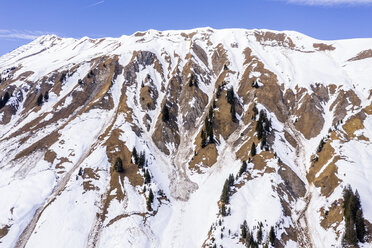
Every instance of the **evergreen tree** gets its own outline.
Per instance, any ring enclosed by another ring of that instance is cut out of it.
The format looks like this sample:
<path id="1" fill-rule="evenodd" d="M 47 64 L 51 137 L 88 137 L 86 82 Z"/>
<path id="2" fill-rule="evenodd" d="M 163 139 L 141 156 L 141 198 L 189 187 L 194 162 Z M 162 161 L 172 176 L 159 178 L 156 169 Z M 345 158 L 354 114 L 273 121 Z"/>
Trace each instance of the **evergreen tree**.
<path id="1" fill-rule="evenodd" d="M 44 95 L 44 100 L 47 102 L 49 98 L 49 94 L 48 90 L 47 90 Z"/>
<path id="2" fill-rule="evenodd" d="M 257 242 L 260 243 L 262 242 L 263 234 L 262 227 L 262 223 L 259 223 L 259 229 L 257 233 Z"/>
<path id="3" fill-rule="evenodd" d="M 228 180 L 229 184 L 229 188 L 230 187 L 234 185 L 234 178 L 233 174 L 230 174 Z"/>
<path id="4" fill-rule="evenodd" d="M 255 120 L 258 113 L 258 109 L 257 109 L 256 105 L 254 105 L 252 111 L 253 109 L 253 114 L 252 119 L 254 119 Z"/>
<path id="5" fill-rule="evenodd" d="M 226 180 L 223 187 L 222 193 L 220 199 L 222 203 L 227 204 L 229 203 L 229 189 L 230 191 L 229 186 L 230 188 L 229 184 L 229 180 L 227 178 Z"/>
<path id="6" fill-rule="evenodd" d="M 265 126 L 265 130 L 268 134 L 270 132 L 272 124 L 271 125 L 271 120 L 270 120 L 266 117 L 264 121 L 265 123 L 264 128 Z"/>
<path id="7" fill-rule="evenodd" d="M 222 87 L 223 86 L 219 85 L 216 93 L 216 98 L 218 99 L 221 95 Z"/>
<path id="8" fill-rule="evenodd" d="M 208 144 L 212 144 L 214 143 L 213 126 L 213 110 L 212 106 L 209 110 L 208 117 L 206 117 L 205 122 L 206 133 L 209 139 Z"/>
<path id="9" fill-rule="evenodd" d="M 134 159 L 134 163 L 138 165 L 138 160 L 139 160 L 137 152 L 135 147 L 134 147 L 132 152 L 132 156 Z"/>
<path id="10" fill-rule="evenodd" d="M 241 238 L 245 240 L 247 236 L 247 223 L 245 219 L 243 223 L 241 226 Z"/>
<path id="11" fill-rule="evenodd" d="M 152 190 L 150 187 L 149 195 L 149 199 L 151 203 L 153 203 L 154 197 L 154 195 Z"/>
<path id="12" fill-rule="evenodd" d="M 233 87 L 231 87 L 231 88 L 227 90 L 226 98 L 228 103 L 231 104 L 235 103 L 234 102 L 234 94 Z"/>
<path id="13" fill-rule="evenodd" d="M 43 101 L 43 96 L 44 95 L 40 94 L 37 99 L 37 105 L 40 106 L 42 105 Z"/>
<path id="14" fill-rule="evenodd" d="M 346 209 L 349 204 L 351 193 L 352 195 L 352 190 L 349 184 L 348 186 L 344 188 L 343 193 L 343 202 L 344 214 L 346 211 Z"/>
<path id="15" fill-rule="evenodd" d="M 114 167 L 114 170 L 119 173 L 125 172 L 124 171 L 121 158 L 119 156 L 116 160 Z"/>
<path id="16" fill-rule="evenodd" d="M 212 123 L 213 117 L 213 108 L 211 107 L 210 106 L 208 116 L 211 123 Z"/>
<path id="17" fill-rule="evenodd" d="M 249 227 L 247 227 L 246 237 L 245 242 L 247 247 L 249 247 L 252 241 L 253 241 L 252 238 L 252 234 L 249 230 Z"/>
<path id="18" fill-rule="evenodd" d="M 343 246 L 352 245 L 352 246 L 356 246 L 358 241 L 357 239 L 357 235 L 356 233 L 354 220 L 350 217 L 345 221 L 345 231 L 342 241 Z"/>
<path id="19" fill-rule="evenodd" d="M 243 160 L 242 165 L 239 171 L 239 176 L 241 176 L 247 169 L 247 164 L 245 160 L 244 162 Z"/>
<path id="20" fill-rule="evenodd" d="M 7 91 L 4 95 L 3 99 L 4 105 L 7 103 L 10 98 L 10 95 Z"/>
<path id="21" fill-rule="evenodd" d="M 363 242 L 366 230 L 365 229 L 363 214 L 361 207 L 360 196 L 357 190 L 354 194 L 349 184 L 344 190 L 343 193 L 344 202 L 343 203 L 345 223 L 345 232 L 343 236 L 342 241 L 343 246 L 356 246 L 358 241 Z"/>
<path id="22" fill-rule="evenodd" d="M 262 138 L 261 145 L 261 146 L 262 151 L 265 147 L 267 143 L 266 140 L 266 136 L 265 134 Z"/>
<path id="23" fill-rule="evenodd" d="M 231 104 L 230 111 L 232 119 L 233 122 L 236 123 L 238 122 L 238 118 L 237 120 L 236 115 L 235 104 L 233 104 L 235 103 Z"/>
<path id="24" fill-rule="evenodd" d="M 149 172 L 146 168 L 144 175 L 145 180 L 145 184 L 149 184 L 151 181 L 151 177 Z"/>
<path id="25" fill-rule="evenodd" d="M 202 130 L 201 135 L 201 144 L 202 148 L 206 147 L 207 145 L 207 139 L 206 134 L 204 130 Z"/>
<path id="26" fill-rule="evenodd" d="M 256 124 L 256 126 L 255 131 L 257 132 L 257 136 L 259 140 L 261 140 L 263 135 L 263 126 L 261 120 L 259 119 Z"/>
<path id="27" fill-rule="evenodd" d="M 269 239 L 272 246 L 276 245 L 275 244 L 275 242 L 276 236 L 275 231 L 273 226 L 271 226 L 269 234 Z"/>
<path id="28" fill-rule="evenodd" d="M 152 190 L 153 189 L 150 189 L 148 198 L 146 204 L 147 202 L 146 206 L 147 204 L 147 209 L 148 211 L 152 211 L 152 204 L 154 197 Z"/>
<path id="29" fill-rule="evenodd" d="M 162 121 L 164 122 L 168 122 L 170 118 L 169 111 L 169 109 L 165 103 L 162 109 Z"/>
<path id="30" fill-rule="evenodd" d="M 366 232 L 365 227 L 363 213 L 364 212 L 360 209 L 358 209 L 356 215 L 355 226 L 356 224 L 356 231 L 357 237 L 360 242 L 364 242 L 364 237 Z"/>
<path id="31" fill-rule="evenodd" d="M 195 86 L 198 87 L 197 78 L 194 74 L 192 74 L 189 81 L 189 87 Z"/>
<path id="32" fill-rule="evenodd" d="M 224 203 L 223 203 L 221 207 L 221 215 L 223 216 L 227 216 L 226 207 Z"/>
<path id="33" fill-rule="evenodd" d="M 254 142 L 253 141 L 251 148 L 251 153 L 252 157 L 256 155 L 256 146 Z"/>
<path id="34" fill-rule="evenodd" d="M 2 98 L 0 96 L 0 109 L 4 107 L 10 98 L 10 96 L 8 92 L 6 92 Z"/>
<path id="35" fill-rule="evenodd" d="M 141 152 L 138 159 L 138 166 L 139 168 L 143 168 L 144 167 L 146 162 L 145 153 L 143 152 Z"/>

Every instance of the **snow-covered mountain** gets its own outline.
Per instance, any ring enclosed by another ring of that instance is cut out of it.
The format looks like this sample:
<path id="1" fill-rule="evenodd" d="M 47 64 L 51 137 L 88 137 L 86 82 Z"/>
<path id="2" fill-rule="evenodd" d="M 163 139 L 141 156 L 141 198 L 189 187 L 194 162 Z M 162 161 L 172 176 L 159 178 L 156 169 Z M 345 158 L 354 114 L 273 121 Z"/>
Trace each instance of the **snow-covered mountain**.
<path id="1" fill-rule="evenodd" d="M 79 40 L 48 35 L 39 38 L 0 58 L 0 247 L 302 247 L 340 247 L 353 239 L 344 233 L 360 234 L 360 226 L 364 224 L 365 234 L 357 246 L 372 247 L 372 141 L 372 39 L 321 41 L 293 31 L 284 31 L 201 28 L 181 31 L 148 31 L 118 38 L 91 39 L 86 37 Z M 356 203 L 355 211 L 348 207 L 345 191 L 349 186 L 359 194 L 351 194 Z"/>

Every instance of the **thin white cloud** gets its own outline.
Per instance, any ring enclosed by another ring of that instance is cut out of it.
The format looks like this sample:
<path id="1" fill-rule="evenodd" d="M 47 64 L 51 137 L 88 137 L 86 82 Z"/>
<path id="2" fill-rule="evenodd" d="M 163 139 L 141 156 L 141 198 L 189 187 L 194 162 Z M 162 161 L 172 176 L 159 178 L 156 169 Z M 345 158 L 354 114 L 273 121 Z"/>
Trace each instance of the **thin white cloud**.
<path id="1" fill-rule="evenodd" d="M 325 6 L 344 5 L 372 5 L 372 0 L 286 0 L 286 2 L 290 3 L 308 5 L 314 5 L 312 6 L 319 5 Z"/>
<path id="2" fill-rule="evenodd" d="M 47 32 L 39 31 L 21 30 L 14 30 L 0 29 L 0 40 L 1 38 L 10 39 L 15 39 L 32 40 L 40 36 L 49 33 Z"/>
<path id="3" fill-rule="evenodd" d="M 105 2 L 104 0 L 88 5 L 87 8 L 93 7 L 101 4 Z"/>

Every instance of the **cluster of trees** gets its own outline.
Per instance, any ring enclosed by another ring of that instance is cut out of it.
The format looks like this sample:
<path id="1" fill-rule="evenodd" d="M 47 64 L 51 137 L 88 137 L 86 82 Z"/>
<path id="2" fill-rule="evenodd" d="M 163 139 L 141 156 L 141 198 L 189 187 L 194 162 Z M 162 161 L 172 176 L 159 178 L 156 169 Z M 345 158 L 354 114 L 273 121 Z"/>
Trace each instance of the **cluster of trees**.
<path id="1" fill-rule="evenodd" d="M 194 74 L 192 74 L 189 80 L 189 84 L 188 82 L 189 87 L 196 86 L 194 87 L 198 87 L 198 83 L 197 78 Z"/>
<path id="2" fill-rule="evenodd" d="M 10 98 L 10 95 L 7 91 L 2 98 L 1 96 L 0 99 L 0 109 L 4 107 Z"/>
<path id="3" fill-rule="evenodd" d="M 258 225 L 258 230 L 256 236 L 256 240 L 255 238 L 252 231 L 251 232 L 249 228 L 246 221 L 245 220 L 241 226 L 241 239 L 245 242 L 246 246 L 247 247 L 252 248 L 259 247 L 259 244 L 261 244 L 263 240 L 263 225 L 261 221 Z M 273 226 L 271 226 L 269 233 L 269 235 L 268 240 L 273 247 L 275 244 L 276 235 L 275 230 Z M 262 245 L 264 246 L 262 247 L 268 247 L 268 243 L 266 243 Z"/>
<path id="4" fill-rule="evenodd" d="M 236 117 L 236 105 L 235 107 L 236 101 L 233 88 L 232 86 L 231 88 L 227 90 L 226 98 L 228 103 L 231 105 L 230 110 L 231 115 L 232 119 L 233 122 L 236 123 L 238 122 L 238 119 Z"/>
<path id="5" fill-rule="evenodd" d="M 364 242 L 364 238 L 366 231 L 364 222 L 363 211 L 361 206 L 360 197 L 357 190 L 354 193 L 350 185 L 344 189 L 343 194 L 343 200 L 344 200 L 343 204 L 345 224 L 345 232 L 342 238 L 342 244 L 344 247 L 349 245 L 353 246 L 357 246 L 358 241 L 360 242 Z"/>
<path id="6" fill-rule="evenodd" d="M 145 184 L 147 184 L 151 183 L 151 176 L 147 168 L 148 164 L 146 158 L 145 153 L 143 152 L 138 153 L 135 147 L 134 146 L 132 153 L 132 160 L 138 167 L 138 168 L 142 170 L 144 174 L 144 178 Z"/>
<path id="7" fill-rule="evenodd" d="M 202 148 L 206 147 L 208 144 L 212 144 L 214 143 L 213 124 L 213 120 L 214 116 L 213 111 L 213 107 L 210 107 L 208 115 L 205 120 L 205 130 L 203 129 L 201 133 L 201 140 L 202 138 L 201 144 Z"/>
<path id="8" fill-rule="evenodd" d="M 225 182 L 223 188 L 222 193 L 220 198 L 221 204 L 221 215 L 223 216 L 227 216 L 226 205 L 229 204 L 230 192 L 231 188 L 234 184 L 234 178 L 233 174 L 230 174 L 228 178 Z"/>
<path id="9" fill-rule="evenodd" d="M 259 114 L 259 118 L 256 124 L 256 126 L 255 130 L 257 134 L 258 139 L 261 140 L 261 148 L 262 150 L 265 146 L 266 148 L 266 138 L 269 133 L 270 133 L 271 129 L 271 120 L 268 119 L 267 116 L 266 112 L 263 110 L 261 110 Z"/>
<path id="10" fill-rule="evenodd" d="M 47 90 L 44 94 L 44 96 L 41 92 L 37 99 L 37 105 L 40 106 L 42 105 L 44 101 L 47 102 L 49 98 L 49 93 Z"/>
<path id="11" fill-rule="evenodd" d="M 146 184 L 150 184 L 151 182 L 151 176 L 148 169 L 147 170 L 148 164 L 148 163 L 144 152 L 142 152 L 138 153 L 135 147 L 134 147 L 132 151 L 132 156 L 131 161 L 138 166 L 138 168 L 142 170 L 144 177 L 144 183 Z M 154 199 L 154 195 L 152 190 L 150 187 L 148 198 L 147 196 L 146 205 L 148 211 L 152 211 L 152 204 Z M 146 191 L 146 186 L 144 186 L 144 191 Z"/>

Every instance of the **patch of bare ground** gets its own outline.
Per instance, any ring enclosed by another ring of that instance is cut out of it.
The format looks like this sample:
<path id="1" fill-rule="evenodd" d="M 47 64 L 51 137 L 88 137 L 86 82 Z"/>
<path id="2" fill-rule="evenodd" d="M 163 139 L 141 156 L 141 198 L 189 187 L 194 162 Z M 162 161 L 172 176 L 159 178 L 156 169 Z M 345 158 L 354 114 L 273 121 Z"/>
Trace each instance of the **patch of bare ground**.
<path id="1" fill-rule="evenodd" d="M 365 120 L 366 116 L 363 112 L 359 112 L 359 113 L 349 118 L 342 127 L 346 132 L 347 136 L 349 139 L 353 139 L 356 138 L 355 132 L 358 130 L 364 129 L 363 121 Z M 358 137 L 357 137 L 358 139 L 360 138 Z"/>
<path id="2" fill-rule="evenodd" d="M 55 152 L 48 149 L 45 153 L 44 157 L 44 161 L 45 160 L 50 163 L 52 164 L 57 156 L 57 154 Z"/>
<path id="3" fill-rule="evenodd" d="M 93 170 L 92 168 L 84 168 L 83 173 L 82 171 L 83 185 L 84 193 L 91 190 L 95 190 L 97 191 L 100 189 L 96 186 L 94 186 L 93 181 L 93 180 L 97 180 L 100 178 L 97 172 L 98 172 L 98 169 Z"/>
<path id="4" fill-rule="evenodd" d="M 121 174 L 126 177 L 127 177 L 130 182 L 133 186 L 143 186 L 144 182 L 143 178 L 139 173 L 138 166 L 132 163 L 131 158 L 131 153 L 127 147 L 124 142 L 119 139 L 121 133 L 121 129 L 113 129 L 110 136 L 105 143 L 107 156 L 110 163 L 114 164 L 117 158 L 121 158 L 123 163 L 124 173 Z"/>
<path id="5" fill-rule="evenodd" d="M 328 229 L 332 227 L 335 232 L 337 228 L 342 221 L 344 216 L 343 205 L 343 199 L 338 199 L 340 200 L 336 200 L 333 202 L 328 210 L 326 210 L 322 207 L 320 210 L 320 214 L 322 219 L 320 223 L 323 228 L 327 230 Z M 339 238 L 340 233 L 336 232 L 336 233 Z"/>
<path id="6" fill-rule="evenodd" d="M 370 105 L 364 108 L 364 112 L 369 115 L 372 115 L 372 104 L 370 104 Z"/>
<path id="7" fill-rule="evenodd" d="M 192 159 L 189 164 L 189 168 L 193 170 L 198 170 L 196 171 L 201 172 L 199 167 L 210 167 L 216 163 L 217 161 L 218 153 L 215 144 L 210 144 L 205 147 L 200 149 L 196 152 L 196 154 Z"/>

